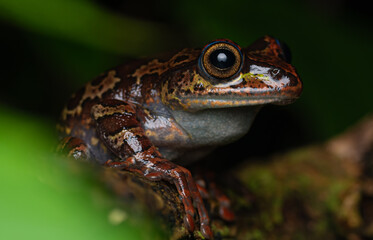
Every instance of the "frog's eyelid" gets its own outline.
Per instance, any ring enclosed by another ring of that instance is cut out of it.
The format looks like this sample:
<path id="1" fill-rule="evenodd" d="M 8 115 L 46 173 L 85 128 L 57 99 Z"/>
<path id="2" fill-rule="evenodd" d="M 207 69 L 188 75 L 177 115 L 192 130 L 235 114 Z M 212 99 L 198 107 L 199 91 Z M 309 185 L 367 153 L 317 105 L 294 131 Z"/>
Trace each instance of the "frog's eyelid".
<path id="1" fill-rule="evenodd" d="M 215 40 L 211 42 L 204 46 L 202 50 L 201 55 L 203 55 L 205 51 L 211 47 L 211 46 L 216 44 L 219 43 L 224 43 L 229 44 L 236 48 L 241 55 L 242 55 L 241 49 L 239 45 L 232 41 L 228 39 L 218 39 L 216 40 Z"/>

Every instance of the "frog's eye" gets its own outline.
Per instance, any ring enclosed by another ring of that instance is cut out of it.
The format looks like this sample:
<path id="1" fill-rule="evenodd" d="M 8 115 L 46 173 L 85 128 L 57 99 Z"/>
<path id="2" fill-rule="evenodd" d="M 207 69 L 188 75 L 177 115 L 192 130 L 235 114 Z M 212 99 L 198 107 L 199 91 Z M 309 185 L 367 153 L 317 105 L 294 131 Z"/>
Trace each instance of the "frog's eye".
<path id="1" fill-rule="evenodd" d="M 291 57 L 292 59 L 290 48 L 289 49 L 288 45 L 281 41 L 277 39 L 276 38 L 276 43 L 280 46 L 281 52 L 279 56 L 279 57 L 285 61 L 290 64 L 291 62 Z"/>
<path id="2" fill-rule="evenodd" d="M 230 79 L 236 76 L 241 68 L 243 60 L 242 54 L 238 46 L 228 40 L 221 40 L 210 43 L 203 50 L 201 56 L 199 60 L 199 65 L 203 72 L 207 74 L 210 78 L 222 80 L 223 79 Z"/>

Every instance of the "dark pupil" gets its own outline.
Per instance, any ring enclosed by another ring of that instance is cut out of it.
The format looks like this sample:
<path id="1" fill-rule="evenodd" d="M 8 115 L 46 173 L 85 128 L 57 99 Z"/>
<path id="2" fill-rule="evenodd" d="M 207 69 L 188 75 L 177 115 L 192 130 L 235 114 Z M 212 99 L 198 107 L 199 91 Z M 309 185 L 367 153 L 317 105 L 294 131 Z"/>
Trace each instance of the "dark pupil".
<path id="1" fill-rule="evenodd" d="M 212 64 L 217 68 L 221 69 L 225 69 L 230 67 L 233 66 L 236 60 L 236 58 L 232 52 L 226 49 L 220 49 L 212 52 L 209 58 L 210 58 L 211 65 Z"/>

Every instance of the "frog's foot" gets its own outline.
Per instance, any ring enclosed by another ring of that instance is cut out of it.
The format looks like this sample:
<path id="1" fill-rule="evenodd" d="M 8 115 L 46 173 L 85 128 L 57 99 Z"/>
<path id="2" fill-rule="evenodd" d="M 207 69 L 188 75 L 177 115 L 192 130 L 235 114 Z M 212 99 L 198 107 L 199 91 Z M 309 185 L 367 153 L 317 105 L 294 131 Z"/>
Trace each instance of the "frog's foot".
<path id="1" fill-rule="evenodd" d="M 219 215 L 223 220 L 228 221 L 234 221 L 235 219 L 235 215 L 231 208 L 231 203 L 229 199 L 220 189 L 213 180 L 209 179 L 209 182 L 207 187 L 206 185 L 206 181 L 200 178 L 196 181 L 198 189 L 202 197 L 206 199 L 210 197 L 214 198 L 218 201 L 219 211 Z"/>
<path id="2" fill-rule="evenodd" d="M 110 167 L 128 170 L 142 174 L 144 176 L 150 180 L 155 181 L 165 180 L 175 185 L 183 203 L 185 211 L 184 223 L 187 229 L 191 232 L 193 232 L 195 228 L 194 223 L 195 210 L 193 202 L 198 212 L 200 224 L 200 230 L 203 236 L 208 239 L 212 239 L 213 235 L 210 226 L 210 222 L 207 211 L 204 205 L 202 198 L 195 182 L 189 170 L 162 158 L 152 158 L 148 160 L 144 160 L 140 161 L 135 159 L 134 157 L 131 157 L 122 162 L 107 162 L 106 165 Z"/>
<path id="3" fill-rule="evenodd" d="M 79 138 L 75 137 L 68 136 L 63 138 L 57 148 L 57 151 L 62 153 L 67 154 L 68 157 L 73 157 L 71 158 L 82 160 L 86 160 L 89 158 L 89 154 L 87 146 L 84 142 L 84 141 Z"/>
<path id="4" fill-rule="evenodd" d="M 213 196 L 218 200 L 219 206 L 219 214 L 222 219 L 226 221 L 234 221 L 235 219 L 235 215 L 231 208 L 231 203 L 229 199 L 220 189 L 216 184 L 215 182 L 210 182 L 209 185 L 211 193 L 212 191 L 212 196 Z"/>

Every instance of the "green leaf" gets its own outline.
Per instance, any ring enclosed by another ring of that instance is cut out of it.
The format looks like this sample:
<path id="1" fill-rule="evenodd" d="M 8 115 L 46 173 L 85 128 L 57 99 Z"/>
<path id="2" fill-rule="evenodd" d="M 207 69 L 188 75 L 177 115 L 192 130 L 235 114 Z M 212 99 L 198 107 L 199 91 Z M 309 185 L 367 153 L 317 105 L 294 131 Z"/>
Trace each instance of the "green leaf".
<path id="1" fill-rule="evenodd" d="M 83 169 L 64 159 L 59 158 L 53 151 L 55 144 L 54 127 L 50 122 L 23 114 L 15 113 L 0 106 L 0 157 L 1 161 L 0 174 L 0 239 L 36 239 L 40 240 L 59 239 L 75 239 L 79 240 L 110 239 L 162 239 L 158 225 L 151 222 L 148 216 L 143 212 L 135 212 L 122 204 L 106 190 L 96 178 L 94 169 L 85 164 Z"/>

